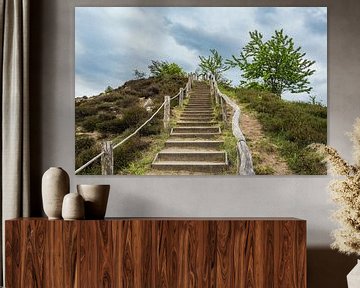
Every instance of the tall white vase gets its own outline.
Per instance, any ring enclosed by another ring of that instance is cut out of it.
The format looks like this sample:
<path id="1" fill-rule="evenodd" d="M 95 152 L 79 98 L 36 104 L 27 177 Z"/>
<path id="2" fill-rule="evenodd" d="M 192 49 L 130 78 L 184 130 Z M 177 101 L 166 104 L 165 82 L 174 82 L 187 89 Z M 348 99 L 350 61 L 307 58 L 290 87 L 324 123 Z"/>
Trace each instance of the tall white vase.
<path id="1" fill-rule="evenodd" d="M 66 171 L 59 167 L 51 167 L 43 174 L 42 181 L 42 192 L 43 208 L 45 212 L 49 219 L 61 219 L 62 207 L 63 199 L 65 195 L 69 193 L 69 187 L 70 185 L 69 176 Z"/>
<path id="2" fill-rule="evenodd" d="M 350 272 L 347 276 L 347 278 L 348 288 L 359 288 L 360 286 L 360 259 L 359 261 L 358 259 L 357 264 Z"/>

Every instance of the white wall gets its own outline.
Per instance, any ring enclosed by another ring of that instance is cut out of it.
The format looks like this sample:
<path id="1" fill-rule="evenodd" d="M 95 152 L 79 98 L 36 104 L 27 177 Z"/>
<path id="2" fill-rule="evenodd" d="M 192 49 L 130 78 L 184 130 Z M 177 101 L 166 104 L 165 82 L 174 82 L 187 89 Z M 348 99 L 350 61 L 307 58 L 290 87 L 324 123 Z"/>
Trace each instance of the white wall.
<path id="1" fill-rule="evenodd" d="M 181 176 L 177 177 L 95 176 L 74 176 L 74 8 L 75 4 L 85 6 L 103 5 L 112 6 L 134 6 L 143 3 L 157 5 L 176 5 L 190 6 L 194 4 L 200 6 L 244 6 L 249 5 L 256 6 L 269 5 L 269 1 L 162 1 L 82 1 L 46 0 L 38 2 L 32 1 L 33 19 L 31 84 L 32 110 L 32 132 L 33 187 L 38 188 L 40 175 L 50 166 L 61 166 L 70 172 L 73 190 L 79 183 L 111 183 L 111 195 L 109 201 L 107 216 L 274 216 L 289 216 L 302 218 L 308 220 L 308 247 L 327 246 L 331 241 L 329 235 L 334 226 L 328 218 L 333 207 L 330 203 L 326 187 L 330 178 L 326 176 L 292 176 L 276 177 L 272 176 L 238 177 L 191 177 Z M 360 7 L 358 1 L 329 1 L 328 16 L 328 56 L 329 60 L 328 83 L 328 137 L 329 143 L 339 149 L 347 159 L 351 158 L 351 145 L 344 133 L 351 130 L 351 126 L 356 116 L 360 116 L 360 39 L 357 27 L 360 27 L 360 15 L 356 14 Z M 270 1 L 273 6 L 291 5 L 298 6 L 323 6 L 326 1 L 280 1 Z"/>

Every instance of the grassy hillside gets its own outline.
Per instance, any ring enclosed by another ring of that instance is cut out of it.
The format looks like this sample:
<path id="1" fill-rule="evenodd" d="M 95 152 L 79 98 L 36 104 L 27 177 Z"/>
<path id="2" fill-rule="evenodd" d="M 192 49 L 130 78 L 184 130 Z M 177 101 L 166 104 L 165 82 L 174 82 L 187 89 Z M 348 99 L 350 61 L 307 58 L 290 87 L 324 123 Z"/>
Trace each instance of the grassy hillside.
<path id="1" fill-rule="evenodd" d="M 244 105 L 245 109 L 255 114 L 262 126 L 263 130 L 277 148 L 286 161 L 293 174 L 310 175 L 319 175 L 326 174 L 326 168 L 317 154 L 307 149 L 307 145 L 314 142 L 323 143 L 327 143 L 327 108 L 320 105 L 301 102 L 292 102 L 283 100 L 271 93 L 263 91 L 242 88 L 232 89 L 223 89 L 224 92 Z"/>
<path id="2" fill-rule="evenodd" d="M 131 133 L 152 115 L 163 101 L 165 95 L 174 95 L 178 92 L 180 88 L 185 86 L 187 78 L 180 77 L 156 78 L 151 77 L 147 79 L 133 80 L 127 82 L 122 86 L 116 89 L 107 89 L 107 91 L 99 95 L 90 97 L 84 96 L 75 99 L 76 144 L 75 147 L 76 159 L 75 164 L 77 169 L 96 155 L 101 152 L 101 142 L 105 140 L 113 140 L 115 144 Z M 135 136 L 121 146 L 114 150 L 114 174 L 121 174 L 124 169 L 144 151 L 147 149 L 153 139 L 147 136 L 160 134 L 162 125 L 162 115 L 160 112 L 156 118 L 139 132 L 141 137 Z M 101 168 L 98 160 L 79 174 L 101 174 Z"/>

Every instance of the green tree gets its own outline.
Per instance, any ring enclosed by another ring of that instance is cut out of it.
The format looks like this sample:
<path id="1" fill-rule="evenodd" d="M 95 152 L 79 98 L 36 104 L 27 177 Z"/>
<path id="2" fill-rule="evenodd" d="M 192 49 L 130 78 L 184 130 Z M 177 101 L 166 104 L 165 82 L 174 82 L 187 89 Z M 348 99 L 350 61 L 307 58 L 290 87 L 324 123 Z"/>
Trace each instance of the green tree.
<path id="1" fill-rule="evenodd" d="M 146 73 L 138 70 L 139 69 L 135 69 L 134 72 L 134 76 L 136 80 L 142 79 L 146 78 Z"/>
<path id="2" fill-rule="evenodd" d="M 152 76 L 159 77 L 180 76 L 185 76 L 186 74 L 184 70 L 178 64 L 174 63 L 170 63 L 166 61 L 158 61 L 152 60 L 152 65 L 151 63 L 148 67 Z"/>
<path id="3" fill-rule="evenodd" d="M 201 70 L 201 74 L 209 74 L 209 73 L 214 75 L 216 80 L 220 82 L 226 82 L 230 80 L 225 79 L 222 74 L 230 68 L 230 66 L 226 65 L 224 59 L 218 52 L 216 49 L 210 49 L 210 53 L 212 53 L 207 57 L 203 56 L 199 56 L 200 62 L 199 66 Z"/>
<path id="4" fill-rule="evenodd" d="M 108 86 L 105 91 L 105 93 L 108 93 L 113 91 L 113 88 L 110 86 Z"/>
<path id="5" fill-rule="evenodd" d="M 239 57 L 232 55 L 232 59 L 227 60 L 226 63 L 234 67 L 238 66 L 243 72 L 242 77 L 246 80 L 241 83 L 245 84 L 253 82 L 257 82 L 270 91 L 280 96 L 283 92 L 288 91 L 295 93 L 310 92 L 312 88 L 308 79 L 315 71 L 310 68 L 315 62 L 304 58 L 306 54 L 300 51 L 301 47 L 296 48 L 292 38 L 284 34 L 282 29 L 279 31 L 275 30 L 275 33 L 268 42 L 263 40 L 263 35 L 256 30 L 249 33 L 251 40 L 243 49 Z"/>

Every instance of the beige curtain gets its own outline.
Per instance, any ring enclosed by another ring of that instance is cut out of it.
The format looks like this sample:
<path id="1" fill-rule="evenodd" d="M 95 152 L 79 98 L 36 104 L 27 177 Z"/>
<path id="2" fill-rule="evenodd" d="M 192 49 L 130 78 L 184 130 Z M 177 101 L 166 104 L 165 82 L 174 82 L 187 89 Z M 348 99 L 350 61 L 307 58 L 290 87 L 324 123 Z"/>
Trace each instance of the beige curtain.
<path id="1" fill-rule="evenodd" d="M 2 262 L 3 272 L 5 262 L 4 247 L 4 220 L 13 218 L 29 216 L 29 119 L 28 70 L 29 14 L 29 0 L 0 0 L 0 17 L 1 21 L 0 25 L 1 37 L 0 50 L 1 72 L 1 116 L 2 126 L 1 130 L 2 138 L 1 149 L 2 147 L 1 160 L 2 164 L 1 177 L 2 191 L 1 189 L 2 209 Z"/>

